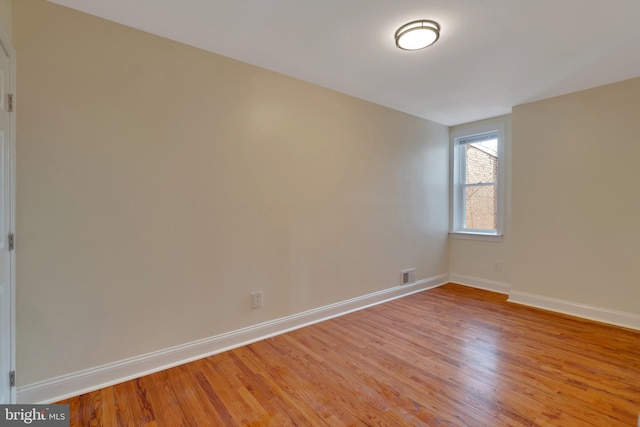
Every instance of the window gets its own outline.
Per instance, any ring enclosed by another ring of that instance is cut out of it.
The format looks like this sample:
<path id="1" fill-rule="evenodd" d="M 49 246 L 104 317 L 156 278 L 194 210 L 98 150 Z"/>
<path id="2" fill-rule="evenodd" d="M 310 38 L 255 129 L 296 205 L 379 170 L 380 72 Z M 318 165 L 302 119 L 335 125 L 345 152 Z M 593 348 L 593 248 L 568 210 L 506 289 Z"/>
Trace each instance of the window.
<path id="1" fill-rule="evenodd" d="M 504 126 L 501 122 L 498 126 L 486 126 L 474 128 L 467 128 L 463 131 L 456 131 L 452 135 L 452 209 L 451 232 L 459 234 L 493 236 L 501 236 L 503 229 L 503 166 Z"/>

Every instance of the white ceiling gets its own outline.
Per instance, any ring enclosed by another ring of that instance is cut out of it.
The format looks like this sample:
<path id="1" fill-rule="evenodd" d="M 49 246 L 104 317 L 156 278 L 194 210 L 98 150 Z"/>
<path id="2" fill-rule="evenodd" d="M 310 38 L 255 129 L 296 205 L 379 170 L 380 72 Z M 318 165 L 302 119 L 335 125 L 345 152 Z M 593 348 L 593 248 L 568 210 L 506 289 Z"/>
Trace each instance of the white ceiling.
<path id="1" fill-rule="evenodd" d="M 376 103 L 447 125 L 453 125 L 508 113 L 514 105 L 640 76 L 640 0 L 81 0 L 49 0 L 55 3 L 307 81 Z M 402 51 L 395 47 L 393 36 L 398 26 L 415 19 L 430 19 L 439 22 L 442 28 L 440 40 L 430 48 L 412 52 Z"/>

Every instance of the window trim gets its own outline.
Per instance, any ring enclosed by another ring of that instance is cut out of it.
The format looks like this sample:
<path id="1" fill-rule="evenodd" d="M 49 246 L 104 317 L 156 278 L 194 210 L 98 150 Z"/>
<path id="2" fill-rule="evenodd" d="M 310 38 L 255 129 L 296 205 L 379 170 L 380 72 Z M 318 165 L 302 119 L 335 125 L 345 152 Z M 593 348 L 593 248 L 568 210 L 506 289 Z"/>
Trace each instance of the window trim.
<path id="1" fill-rule="evenodd" d="M 505 181 L 505 136 L 506 124 L 504 119 L 497 119 L 478 124 L 461 127 L 450 133 L 450 228 L 449 233 L 455 238 L 493 241 L 500 240 L 504 233 L 505 199 L 504 195 Z M 498 142 L 498 172 L 496 189 L 497 193 L 497 227 L 495 231 L 468 229 L 463 228 L 464 220 L 464 203 L 461 184 L 464 180 L 461 162 L 462 150 L 458 141 L 472 136 L 496 131 Z"/>

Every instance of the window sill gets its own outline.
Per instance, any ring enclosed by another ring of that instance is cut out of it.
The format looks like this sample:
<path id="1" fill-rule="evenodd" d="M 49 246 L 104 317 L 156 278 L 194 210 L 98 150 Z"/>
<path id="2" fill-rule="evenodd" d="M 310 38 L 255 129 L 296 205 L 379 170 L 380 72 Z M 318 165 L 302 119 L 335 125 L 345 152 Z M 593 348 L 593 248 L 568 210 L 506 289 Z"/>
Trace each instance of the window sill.
<path id="1" fill-rule="evenodd" d="M 468 232 L 457 232 L 449 232 L 449 237 L 454 239 L 469 240 L 474 240 L 492 242 L 503 242 L 503 234 L 488 233 Z"/>

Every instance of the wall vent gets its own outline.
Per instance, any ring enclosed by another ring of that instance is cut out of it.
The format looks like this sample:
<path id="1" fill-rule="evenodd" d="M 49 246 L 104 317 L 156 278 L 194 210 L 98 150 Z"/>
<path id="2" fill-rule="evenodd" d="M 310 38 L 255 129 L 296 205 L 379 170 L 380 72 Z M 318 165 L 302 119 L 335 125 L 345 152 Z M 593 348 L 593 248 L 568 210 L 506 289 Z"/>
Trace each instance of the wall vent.
<path id="1" fill-rule="evenodd" d="M 417 269 L 414 268 L 410 269 L 402 270 L 402 282 L 400 283 L 405 284 L 412 283 L 416 281 L 415 276 L 416 270 Z"/>

